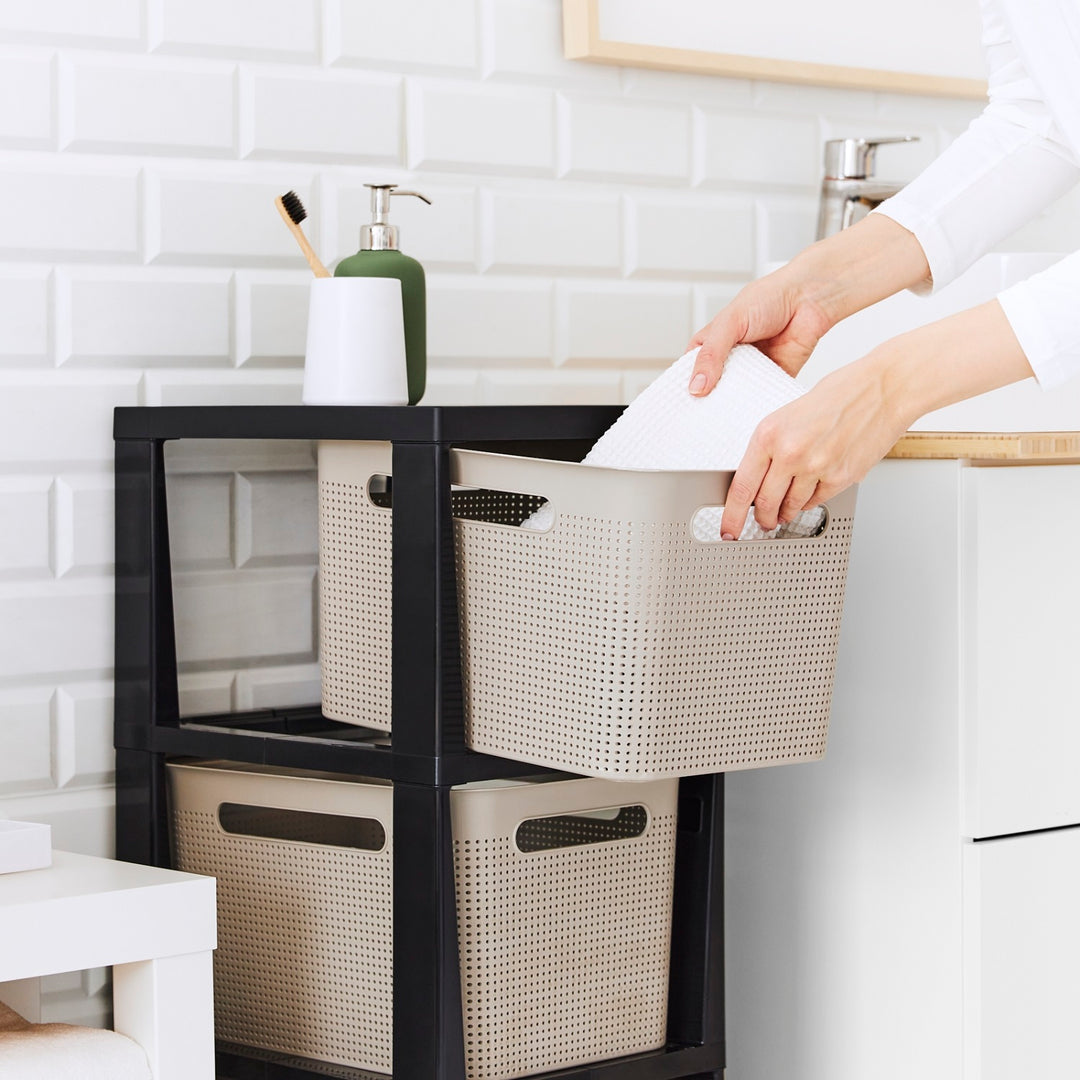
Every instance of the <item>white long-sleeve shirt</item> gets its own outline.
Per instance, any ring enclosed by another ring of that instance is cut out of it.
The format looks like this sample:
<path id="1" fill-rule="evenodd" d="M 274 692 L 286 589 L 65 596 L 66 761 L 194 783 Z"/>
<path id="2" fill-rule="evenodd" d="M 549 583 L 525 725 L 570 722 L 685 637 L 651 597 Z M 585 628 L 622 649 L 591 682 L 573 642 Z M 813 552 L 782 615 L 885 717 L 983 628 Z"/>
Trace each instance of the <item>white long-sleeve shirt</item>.
<path id="1" fill-rule="evenodd" d="M 877 210 L 914 233 L 929 262 L 934 290 L 944 286 L 998 242 L 1080 181 L 1080 0 L 981 0 L 989 79 L 989 101 L 984 111 L 934 163 Z M 1040 385 L 1050 388 L 1080 374 L 1080 255 L 1078 251 L 1038 274 L 1004 291 L 998 298 Z"/>

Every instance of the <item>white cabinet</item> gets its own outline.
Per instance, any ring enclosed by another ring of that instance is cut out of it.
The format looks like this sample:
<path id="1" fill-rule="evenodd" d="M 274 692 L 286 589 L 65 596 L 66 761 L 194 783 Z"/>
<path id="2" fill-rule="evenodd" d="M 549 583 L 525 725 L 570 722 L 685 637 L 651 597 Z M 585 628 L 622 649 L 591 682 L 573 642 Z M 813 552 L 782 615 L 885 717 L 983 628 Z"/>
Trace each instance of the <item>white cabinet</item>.
<path id="1" fill-rule="evenodd" d="M 731 774 L 727 780 L 728 1080 L 998 1080 L 1080 1078 L 1073 1029 L 1079 1012 L 1080 960 L 1080 829 L 975 842 L 972 838 L 1080 822 L 1080 696 L 1069 688 L 1080 673 L 1080 497 L 1067 506 L 1069 491 L 1080 493 L 1080 466 L 977 468 L 958 461 L 887 461 L 874 470 L 860 491 L 828 752 L 824 762 Z M 1037 947 L 1036 935 L 1059 940 L 1057 953 Z M 1043 516 L 1063 525 L 1061 536 L 1040 529 Z M 1062 893 L 1061 901 L 1042 898 L 1044 883 Z"/>
<path id="2" fill-rule="evenodd" d="M 965 986 L 969 1038 L 964 1055 L 972 1063 L 967 1075 L 986 1080 L 1017 1080 L 1018 1076 L 1042 1080 L 1074 1080 L 1080 1073 L 1076 1037 L 1080 1003 L 1080 833 L 1080 827 L 967 844 L 964 861 L 965 950 L 972 958 Z"/>
<path id="3" fill-rule="evenodd" d="M 980 838 L 1080 822 L 1080 465 L 962 469 L 961 561 L 963 617 L 964 834 Z"/>

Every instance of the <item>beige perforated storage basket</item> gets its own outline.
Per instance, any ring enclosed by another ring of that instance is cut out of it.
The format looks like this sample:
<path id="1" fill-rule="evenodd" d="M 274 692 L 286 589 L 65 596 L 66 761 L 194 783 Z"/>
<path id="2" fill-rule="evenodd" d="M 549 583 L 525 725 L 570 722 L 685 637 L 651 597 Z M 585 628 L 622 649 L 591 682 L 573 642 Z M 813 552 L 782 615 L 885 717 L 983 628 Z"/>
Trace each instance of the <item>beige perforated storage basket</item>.
<path id="1" fill-rule="evenodd" d="M 819 536 L 779 540 L 705 543 L 694 538 L 691 521 L 702 508 L 722 504 L 732 474 L 612 469 L 455 449 L 451 455 L 462 658 L 467 740 L 472 749 L 587 775 L 637 781 L 819 759 L 825 750 L 855 502 L 854 488 L 830 500 L 825 528 Z M 320 615 L 324 713 L 332 719 L 390 729 L 391 508 L 368 485 L 390 472 L 391 446 L 379 443 L 321 443 L 319 449 L 320 529 Z M 554 510 L 554 525 L 544 533 L 518 527 L 545 500 Z"/>
<path id="2" fill-rule="evenodd" d="M 538 782 L 498 781 L 454 789 L 452 804 L 466 1061 L 469 1080 L 502 1080 L 654 1049 L 665 1042 L 677 783 L 668 780 L 631 788 L 601 780 L 557 779 Z M 290 774 L 270 768 L 209 762 L 168 765 L 175 866 L 218 878 L 219 942 L 215 958 L 216 1036 L 229 1042 L 386 1073 L 392 1072 L 392 789 L 387 785 L 340 776 Z"/>

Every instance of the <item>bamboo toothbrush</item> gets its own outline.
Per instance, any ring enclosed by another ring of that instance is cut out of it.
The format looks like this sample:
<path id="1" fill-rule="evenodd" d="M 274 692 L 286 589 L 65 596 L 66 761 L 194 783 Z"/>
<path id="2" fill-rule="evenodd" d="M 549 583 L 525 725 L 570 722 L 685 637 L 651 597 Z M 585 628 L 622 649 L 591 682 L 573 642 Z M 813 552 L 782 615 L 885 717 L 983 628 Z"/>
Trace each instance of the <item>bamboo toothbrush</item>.
<path id="1" fill-rule="evenodd" d="M 307 213 L 299 197 L 292 190 L 275 199 L 275 204 L 287 226 L 293 234 L 316 278 L 330 278 L 330 273 L 317 256 L 300 227 L 300 223 L 306 218 Z"/>

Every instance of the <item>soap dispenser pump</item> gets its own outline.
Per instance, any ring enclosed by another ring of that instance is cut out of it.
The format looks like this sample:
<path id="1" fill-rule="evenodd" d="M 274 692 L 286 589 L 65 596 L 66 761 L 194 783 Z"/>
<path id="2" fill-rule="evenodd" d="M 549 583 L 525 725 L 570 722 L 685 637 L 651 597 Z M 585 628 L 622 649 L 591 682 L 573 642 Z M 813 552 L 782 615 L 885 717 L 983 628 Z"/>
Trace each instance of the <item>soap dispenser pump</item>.
<path id="1" fill-rule="evenodd" d="M 426 291 L 424 270 L 420 263 L 399 250 L 399 228 L 388 221 L 391 196 L 414 195 L 430 205 L 431 200 L 418 192 L 401 190 L 394 184 L 366 184 L 371 191 L 371 222 L 361 227 L 359 252 L 340 261 L 334 272 L 334 276 L 397 278 L 401 284 L 409 405 L 415 404 L 422 398 L 426 383 Z"/>

